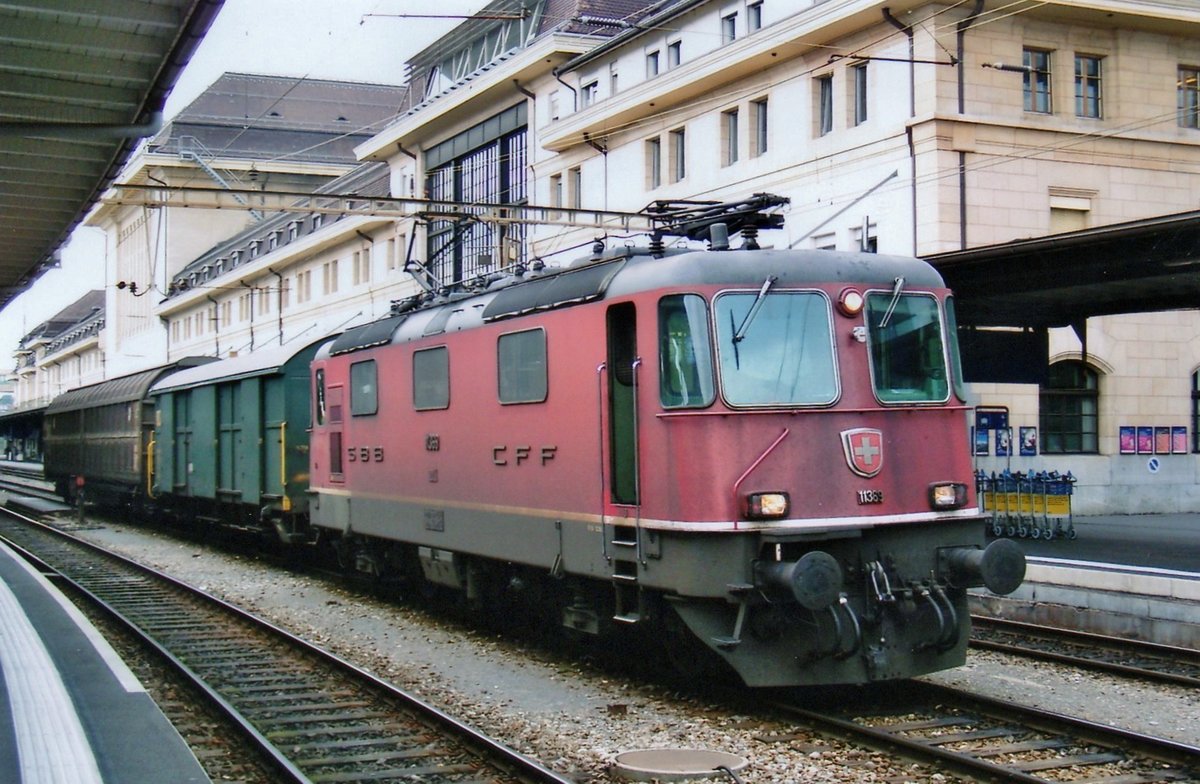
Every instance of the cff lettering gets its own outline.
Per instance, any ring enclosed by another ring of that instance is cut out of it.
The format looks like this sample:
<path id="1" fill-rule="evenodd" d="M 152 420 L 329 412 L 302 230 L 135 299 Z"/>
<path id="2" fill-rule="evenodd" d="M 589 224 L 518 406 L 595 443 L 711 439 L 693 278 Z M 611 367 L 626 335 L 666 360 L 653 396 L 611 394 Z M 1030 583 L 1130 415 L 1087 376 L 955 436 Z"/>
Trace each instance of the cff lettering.
<path id="1" fill-rule="evenodd" d="M 500 445 L 492 447 L 493 464 L 499 466 L 505 466 L 509 465 L 520 466 L 535 460 L 544 466 L 551 462 L 555 457 L 557 450 L 557 446 L 549 445 L 536 448 L 526 445 L 515 446 Z"/>

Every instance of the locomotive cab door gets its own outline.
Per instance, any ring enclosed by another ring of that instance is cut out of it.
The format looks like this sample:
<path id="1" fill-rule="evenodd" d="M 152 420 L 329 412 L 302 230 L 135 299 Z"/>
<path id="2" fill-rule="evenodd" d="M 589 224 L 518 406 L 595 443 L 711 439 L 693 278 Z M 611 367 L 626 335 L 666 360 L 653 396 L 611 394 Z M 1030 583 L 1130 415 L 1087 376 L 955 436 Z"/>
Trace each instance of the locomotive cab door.
<path id="1" fill-rule="evenodd" d="M 637 378 L 640 361 L 636 349 L 636 312 L 633 303 L 623 303 L 611 307 L 607 313 L 607 358 L 608 380 L 607 410 L 608 468 L 608 499 L 612 504 L 635 506 L 640 503 L 640 490 L 638 456 L 637 399 Z"/>

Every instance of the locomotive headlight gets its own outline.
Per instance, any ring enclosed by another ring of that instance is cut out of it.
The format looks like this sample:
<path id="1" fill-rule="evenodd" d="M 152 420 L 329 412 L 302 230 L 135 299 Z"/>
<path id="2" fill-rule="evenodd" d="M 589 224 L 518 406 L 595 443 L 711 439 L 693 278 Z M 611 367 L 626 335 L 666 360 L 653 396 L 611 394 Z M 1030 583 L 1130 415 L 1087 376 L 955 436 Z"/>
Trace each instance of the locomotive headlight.
<path id="1" fill-rule="evenodd" d="M 747 495 L 747 517 L 754 519 L 770 519 L 786 517 L 789 512 L 790 502 L 788 494 L 784 492 L 765 492 L 763 493 L 755 493 Z"/>
<path id="2" fill-rule="evenodd" d="M 844 315 L 848 317 L 853 317 L 858 315 L 862 311 L 864 304 L 864 299 L 862 293 L 855 289 L 851 288 L 846 288 L 841 291 L 838 297 L 837 304 L 838 310 Z"/>
<path id="3" fill-rule="evenodd" d="M 965 506 L 967 499 L 967 488 L 965 484 L 954 482 L 936 483 L 929 486 L 928 493 L 929 504 L 934 510 L 947 509 L 957 509 Z"/>

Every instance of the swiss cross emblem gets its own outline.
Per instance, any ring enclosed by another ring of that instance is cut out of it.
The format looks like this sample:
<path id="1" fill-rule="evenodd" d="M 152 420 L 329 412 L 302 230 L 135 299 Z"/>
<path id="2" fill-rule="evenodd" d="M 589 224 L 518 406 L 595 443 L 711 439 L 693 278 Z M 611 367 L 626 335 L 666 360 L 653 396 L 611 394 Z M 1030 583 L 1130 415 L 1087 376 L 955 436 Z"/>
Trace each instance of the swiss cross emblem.
<path id="1" fill-rule="evenodd" d="M 873 477 L 880 471 L 883 461 L 883 444 L 882 433 L 879 429 L 865 428 L 857 428 L 840 432 L 844 451 L 849 466 L 854 473 L 866 477 Z"/>

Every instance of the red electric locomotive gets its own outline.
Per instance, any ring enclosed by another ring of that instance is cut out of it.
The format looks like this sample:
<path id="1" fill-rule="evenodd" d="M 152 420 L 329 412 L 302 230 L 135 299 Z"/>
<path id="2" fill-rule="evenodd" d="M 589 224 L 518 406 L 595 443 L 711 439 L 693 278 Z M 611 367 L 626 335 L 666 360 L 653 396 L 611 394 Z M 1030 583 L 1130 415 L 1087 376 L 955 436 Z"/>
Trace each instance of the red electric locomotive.
<path id="1" fill-rule="evenodd" d="M 579 632 L 601 633 L 626 623 L 652 627 L 684 661 L 701 654 L 722 659 L 750 686 L 829 684 L 902 678 L 962 664 L 968 638 L 967 588 L 984 585 L 998 593 L 1012 592 L 1024 577 L 1024 555 L 1007 539 L 984 546 L 984 527 L 975 501 L 951 296 L 937 273 L 921 260 L 864 253 L 756 249 L 757 228 L 778 225 L 771 214 L 713 208 L 707 220 L 675 219 L 678 232 L 694 238 L 718 219 L 710 251 L 618 248 L 557 271 L 526 274 L 405 311 L 330 340 L 313 360 L 314 414 L 311 447 L 311 521 L 357 569 L 450 586 L 484 603 L 523 590 Z M 748 237 L 739 250 L 727 250 L 726 225 Z"/>

